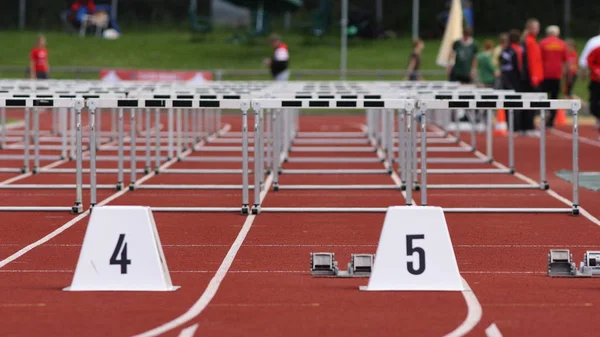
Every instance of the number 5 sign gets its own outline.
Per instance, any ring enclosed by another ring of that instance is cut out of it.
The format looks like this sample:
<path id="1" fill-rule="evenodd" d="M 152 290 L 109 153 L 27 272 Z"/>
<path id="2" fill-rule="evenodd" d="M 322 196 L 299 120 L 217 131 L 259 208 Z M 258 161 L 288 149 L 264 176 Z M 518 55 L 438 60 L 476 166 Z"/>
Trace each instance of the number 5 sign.
<path id="1" fill-rule="evenodd" d="M 464 290 L 443 211 L 438 207 L 405 206 L 389 207 L 386 215 L 368 286 L 360 289 L 370 291 L 460 291 Z"/>
<path id="2" fill-rule="evenodd" d="M 85 235 L 81 251 L 71 286 L 64 290 L 77 291 L 171 291 L 179 288 L 172 285 L 166 262 L 152 213 L 149 207 L 135 206 L 98 206 L 93 209 Z"/>

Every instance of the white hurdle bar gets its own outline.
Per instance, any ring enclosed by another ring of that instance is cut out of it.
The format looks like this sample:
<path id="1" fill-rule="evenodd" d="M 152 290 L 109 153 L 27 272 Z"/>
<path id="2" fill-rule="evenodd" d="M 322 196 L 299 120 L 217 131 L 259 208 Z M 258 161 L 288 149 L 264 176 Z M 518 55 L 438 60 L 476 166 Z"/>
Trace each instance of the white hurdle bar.
<path id="1" fill-rule="evenodd" d="M 37 99 L 27 98 L 0 98 L 0 107 L 15 108 L 20 108 L 25 110 L 25 145 L 24 172 L 28 170 L 30 158 L 29 156 L 30 122 L 30 111 L 33 110 L 34 126 L 34 131 L 33 138 L 34 144 L 39 145 L 39 108 L 61 108 L 74 109 L 76 116 L 76 132 L 77 162 L 76 184 L 71 186 L 75 191 L 75 200 L 73 206 L 54 206 L 50 207 L 46 206 L 6 206 L 0 207 L 1 211 L 70 211 L 74 213 L 81 213 L 83 209 L 82 198 L 82 191 L 83 187 L 81 170 L 82 144 L 81 114 L 84 104 L 84 99 L 62 98 Z M 40 167 L 40 161 L 39 146 L 34 149 L 34 171 Z M 10 184 L 4 184 L 3 188 L 10 189 Z M 17 190 L 20 186 L 12 186 Z"/>

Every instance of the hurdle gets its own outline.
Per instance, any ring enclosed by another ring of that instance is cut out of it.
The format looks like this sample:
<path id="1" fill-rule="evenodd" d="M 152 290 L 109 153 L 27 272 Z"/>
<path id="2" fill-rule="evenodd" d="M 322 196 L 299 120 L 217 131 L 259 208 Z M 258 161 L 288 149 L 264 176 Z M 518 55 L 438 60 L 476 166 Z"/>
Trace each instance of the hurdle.
<path id="1" fill-rule="evenodd" d="M 23 172 L 27 172 L 31 161 L 29 149 L 30 141 L 32 135 L 34 144 L 39 145 L 39 108 L 65 108 L 72 109 L 76 112 L 77 126 L 77 131 L 76 129 L 78 164 L 81 159 L 82 144 L 81 129 L 81 115 L 84 104 L 83 99 L 69 99 L 63 98 L 51 99 L 11 98 L 0 98 L 0 107 L 4 107 L 24 109 L 25 113 L 25 147 Z M 4 206 L 0 207 L 0 211 L 71 211 L 75 213 L 80 213 L 82 208 L 82 182 L 80 172 L 77 174 L 76 185 L 67 187 L 75 189 L 75 201 L 73 206 Z M 39 166 L 42 157 L 39 152 L 39 147 L 35 145 L 33 160 L 34 161 L 33 170 L 36 171 Z M 25 185 L 18 185 L 2 184 L 1 189 L 27 189 L 32 187 Z M 30 113 L 33 109 L 33 135 L 30 134 Z M 77 169 L 81 169 L 80 164 Z"/>
<path id="2" fill-rule="evenodd" d="M 281 165 L 287 156 L 285 145 L 291 141 L 283 130 L 290 127 L 286 120 L 286 109 L 320 109 L 324 108 L 351 109 L 381 109 L 388 112 L 388 116 L 392 115 L 392 110 L 403 109 L 414 110 L 414 100 L 348 100 L 338 101 L 320 100 L 316 101 L 275 99 L 252 99 L 252 105 L 256 118 L 254 133 L 254 139 L 259 140 L 258 147 L 262 143 L 263 131 L 263 122 L 260 118 L 262 111 L 266 109 L 273 109 L 273 154 L 271 171 L 273 175 L 273 190 L 287 189 L 322 189 L 317 185 L 279 185 L 279 172 L 282 172 Z M 257 214 L 263 211 L 271 211 L 275 209 L 260 207 L 260 189 L 254 188 L 254 202 L 251 210 L 252 214 Z M 254 151 L 254 171 L 259 173 L 264 164 L 264 157 L 261 151 Z M 390 141 L 386 160 L 389 167 L 377 172 L 389 173 L 391 169 L 392 150 Z M 368 185 L 360 186 L 359 189 L 374 188 L 384 188 L 397 189 L 401 188 L 390 183 L 390 186 L 379 186 Z M 325 189 L 356 189 L 356 186 L 329 185 Z M 259 186 L 261 182 L 259 176 L 255 174 L 254 186 Z M 248 156 L 249 149 L 244 148 L 244 159 Z M 354 171 L 337 170 L 338 173 L 345 173 Z M 289 208 L 276 208 L 277 211 L 284 211 Z M 244 193 L 248 192 L 248 188 L 245 184 Z M 390 130 L 387 138 L 392 138 Z M 294 120 L 288 116 L 287 120 Z M 244 179 L 248 179 L 247 173 Z"/>
<path id="3" fill-rule="evenodd" d="M 242 128 L 247 128 L 247 112 L 249 108 L 249 101 L 241 99 L 207 100 L 193 99 L 128 99 L 89 99 L 86 104 L 91 115 L 95 114 L 95 109 L 106 108 L 129 109 L 132 125 L 135 121 L 136 111 L 144 111 L 152 108 L 157 115 L 160 110 L 172 111 L 176 109 L 180 111 L 199 111 L 205 109 L 210 109 L 215 112 L 214 122 L 204 124 L 200 130 L 213 130 L 208 133 L 208 142 L 224 133 L 216 128 L 216 121 L 220 121 L 215 114 L 222 109 L 242 111 Z M 214 184 L 200 185 L 174 185 L 166 184 L 162 185 L 148 184 L 138 181 L 136 175 L 135 132 L 131 131 L 131 138 L 130 153 L 130 170 L 131 174 L 129 187 L 130 191 L 144 189 L 148 190 L 183 189 L 198 190 L 225 189 L 242 190 L 242 185 L 218 185 Z M 242 206 L 234 207 L 152 207 L 153 211 L 162 212 L 173 212 L 177 211 L 186 212 L 244 212 L 244 203 L 242 199 Z M 172 173 L 176 174 L 195 173 L 222 173 L 215 169 L 200 169 L 194 170 L 163 168 L 156 159 L 157 165 L 154 172 L 156 174 Z M 206 141 L 202 140 L 186 150 L 182 151 L 183 142 L 178 141 L 177 157 L 170 160 L 183 161 L 189 152 L 201 150 Z M 92 178 L 91 183 L 92 188 L 90 205 L 96 205 L 96 181 Z M 95 152 L 92 152 L 90 166 L 91 178 L 95 175 L 96 157 Z M 119 160 L 118 179 L 122 189 L 124 161 Z M 119 158 L 123 158 L 122 128 L 120 128 Z M 240 170 L 229 170 L 228 173 L 242 174 L 244 169 L 250 173 L 247 164 Z M 160 143 L 157 135 L 156 142 L 157 159 L 160 149 Z M 182 134 L 183 129 L 178 126 L 178 135 Z M 243 142 L 247 148 L 247 138 L 243 138 Z M 95 136 L 93 132 L 94 128 L 91 124 L 92 138 Z M 96 118 L 90 118 L 91 123 Z M 225 132 L 229 129 L 227 125 Z M 254 188 L 252 185 L 247 188 Z"/>
<path id="4" fill-rule="evenodd" d="M 477 101 L 473 100 L 457 101 L 423 100 L 417 102 L 418 115 L 420 116 L 420 127 L 422 131 L 427 130 L 427 112 L 434 109 L 452 110 L 461 108 L 468 109 L 507 109 L 509 113 L 509 142 L 514 142 L 512 125 L 514 120 L 514 113 L 525 110 L 540 110 L 541 119 L 540 126 L 540 151 L 539 155 L 540 167 L 540 182 L 535 184 L 518 184 L 496 185 L 483 184 L 479 185 L 459 184 L 447 184 L 441 185 L 427 184 L 427 139 L 424 133 L 421 133 L 420 154 L 420 175 L 421 205 L 427 205 L 427 189 L 433 189 L 474 188 L 493 189 L 498 188 L 521 189 L 538 189 L 545 190 L 549 189 L 546 173 L 546 148 L 545 117 L 547 109 L 561 109 L 570 110 L 573 114 L 573 143 L 572 147 L 573 155 L 573 194 L 572 199 L 573 203 L 571 208 L 445 208 L 444 211 L 453 212 L 479 212 L 484 213 L 488 212 L 511 213 L 570 213 L 574 215 L 579 215 L 578 176 L 579 172 L 578 161 L 578 113 L 581 103 L 576 100 L 537 100 L 533 101 L 515 100 L 483 100 Z M 416 153 L 415 139 L 417 127 L 412 127 L 411 123 L 407 123 L 408 141 L 407 148 L 409 152 Z M 411 162 L 415 157 L 410 154 L 406 154 L 407 162 L 403 167 L 406 177 L 413 177 L 418 173 L 415 169 L 417 163 Z M 407 194 L 407 205 L 412 205 L 411 184 L 412 179 L 408 179 Z M 509 154 L 509 169 L 514 173 L 514 145 Z"/>

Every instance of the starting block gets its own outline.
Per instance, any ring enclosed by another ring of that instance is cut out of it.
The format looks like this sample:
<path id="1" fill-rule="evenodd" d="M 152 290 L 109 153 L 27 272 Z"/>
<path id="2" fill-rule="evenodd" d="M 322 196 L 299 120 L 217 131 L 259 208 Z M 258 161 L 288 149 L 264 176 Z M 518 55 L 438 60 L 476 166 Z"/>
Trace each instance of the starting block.
<path id="1" fill-rule="evenodd" d="M 63 290 L 70 291 L 172 291 L 180 288 L 172 285 L 171 280 L 151 209 L 143 206 L 98 206 L 93 208 L 71 286 Z"/>
<path id="2" fill-rule="evenodd" d="M 343 278 L 358 277 L 368 277 L 370 276 L 375 254 L 352 254 L 347 270 L 339 270 L 338 263 L 335 259 L 334 253 L 311 253 L 311 274 L 316 277 L 339 277 Z"/>
<path id="3" fill-rule="evenodd" d="M 576 265 L 572 261 L 572 255 L 568 249 L 556 249 L 550 251 L 548 255 L 548 275 L 552 277 L 565 277 L 574 276 L 577 272 Z"/>
<path id="4" fill-rule="evenodd" d="M 581 277 L 585 278 L 594 277 L 600 277 L 600 251 L 587 251 L 584 255 L 583 261 L 580 262 L 580 268 L 576 269 L 576 265 L 572 260 L 572 255 L 568 249 L 552 249 L 548 255 L 548 276 L 553 277 Z"/>

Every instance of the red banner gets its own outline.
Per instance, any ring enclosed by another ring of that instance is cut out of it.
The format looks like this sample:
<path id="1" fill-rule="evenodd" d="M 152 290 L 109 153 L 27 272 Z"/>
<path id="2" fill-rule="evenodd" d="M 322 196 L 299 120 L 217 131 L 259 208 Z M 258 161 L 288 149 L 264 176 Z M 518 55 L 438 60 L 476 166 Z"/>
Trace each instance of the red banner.
<path id="1" fill-rule="evenodd" d="M 183 81 L 193 83 L 200 83 L 213 80 L 212 73 L 208 72 L 180 71 L 143 70 L 125 69 L 102 69 L 100 72 L 100 80 L 108 82 L 133 81 Z"/>

